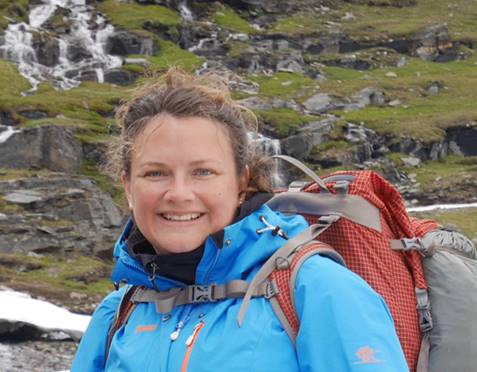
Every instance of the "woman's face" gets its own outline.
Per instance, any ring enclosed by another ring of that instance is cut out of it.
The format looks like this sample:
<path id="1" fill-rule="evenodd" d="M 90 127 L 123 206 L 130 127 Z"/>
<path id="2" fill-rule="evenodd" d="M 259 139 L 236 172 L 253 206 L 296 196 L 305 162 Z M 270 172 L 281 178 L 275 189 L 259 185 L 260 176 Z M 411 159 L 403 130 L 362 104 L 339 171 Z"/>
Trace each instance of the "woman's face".
<path id="1" fill-rule="evenodd" d="M 219 124 L 205 118 L 195 117 L 178 118 L 167 114 L 161 114 L 148 123 L 144 131 L 138 136 L 133 145 L 130 178 L 123 174 L 122 181 L 131 210 L 138 227 L 147 240 L 152 244 L 158 254 L 178 253 L 191 251 L 200 246 L 210 234 L 220 230 L 232 222 L 244 191 L 248 182 L 248 174 L 238 177 L 232 147 L 224 128 Z"/>

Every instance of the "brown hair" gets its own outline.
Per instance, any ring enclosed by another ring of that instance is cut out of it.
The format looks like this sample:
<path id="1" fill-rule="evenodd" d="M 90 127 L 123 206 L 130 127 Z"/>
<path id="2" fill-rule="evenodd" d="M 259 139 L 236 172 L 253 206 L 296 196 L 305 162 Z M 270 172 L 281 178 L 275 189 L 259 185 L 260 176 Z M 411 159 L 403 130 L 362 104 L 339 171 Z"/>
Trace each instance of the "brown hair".
<path id="1" fill-rule="evenodd" d="M 200 76 L 190 75 L 177 68 L 172 68 L 158 81 L 140 88 L 134 92 L 129 100 L 123 102 L 116 112 L 116 123 L 121 127 L 121 135 L 111 144 L 106 170 L 116 178 L 124 171 L 129 178 L 131 165 L 131 156 L 135 139 L 140 135 L 148 123 L 155 117 L 163 113 L 178 117 L 188 117 L 195 116 L 209 119 L 220 124 L 225 129 L 231 143 L 238 174 L 242 175 L 248 165 L 250 172 L 250 179 L 247 196 L 259 191 L 268 192 L 272 191 L 271 176 L 271 163 L 270 158 L 259 153 L 257 148 L 249 145 L 247 132 L 257 131 L 257 118 L 250 110 L 238 104 L 231 98 L 230 93 L 225 83 L 217 74 L 211 73 Z"/>

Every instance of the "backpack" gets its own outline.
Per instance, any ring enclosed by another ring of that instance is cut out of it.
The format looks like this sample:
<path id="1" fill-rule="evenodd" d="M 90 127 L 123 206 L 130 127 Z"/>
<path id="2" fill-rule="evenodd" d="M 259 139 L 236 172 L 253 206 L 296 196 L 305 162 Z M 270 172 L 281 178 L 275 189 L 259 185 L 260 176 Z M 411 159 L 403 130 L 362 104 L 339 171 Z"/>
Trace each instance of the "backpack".
<path id="1" fill-rule="evenodd" d="M 411 371 L 437 371 L 457 370 L 470 372 L 471 369 L 454 369 L 450 361 L 455 360 L 455 352 L 466 350 L 477 351 L 473 342 L 466 348 L 454 347 L 454 341 L 459 338 L 455 331 L 449 341 L 439 342 L 450 327 L 443 326 L 442 332 L 434 334 L 430 302 L 435 297 L 433 291 L 429 296 L 423 264 L 423 255 L 430 255 L 425 260 L 440 268 L 436 254 L 438 245 L 434 232 L 440 231 L 436 222 L 410 219 L 398 190 L 373 171 L 346 171 L 336 172 L 322 179 L 296 159 L 280 155 L 279 157 L 294 164 L 312 178 L 314 182 L 305 185 L 298 190 L 278 193 L 266 203 L 273 209 L 283 212 L 303 215 L 311 224 L 308 229 L 288 241 L 269 258 L 250 283 L 238 280 L 222 285 L 199 286 L 195 285 L 163 292 L 133 286 L 126 293 L 119 307 L 109 333 L 107 350 L 114 334 L 125 322 L 137 303 L 146 302 L 155 302 L 159 312 L 166 312 L 181 304 L 244 297 L 237 319 L 240 326 L 243 322 L 250 299 L 257 296 L 268 298 L 283 327 L 293 341 L 297 333 L 299 325 L 290 288 L 294 288 L 294 281 L 301 264 L 313 254 L 321 254 L 343 264 L 366 280 L 371 287 L 383 296 L 394 319 L 398 336 Z M 434 275 L 432 285 L 437 289 L 441 282 L 449 282 L 446 276 Z M 433 349 L 444 349 L 454 357 L 434 357 Z M 471 366 L 469 354 L 461 358 L 464 366 Z M 461 256 L 452 253 L 459 261 Z M 449 317 L 444 316 L 443 323 Z"/>

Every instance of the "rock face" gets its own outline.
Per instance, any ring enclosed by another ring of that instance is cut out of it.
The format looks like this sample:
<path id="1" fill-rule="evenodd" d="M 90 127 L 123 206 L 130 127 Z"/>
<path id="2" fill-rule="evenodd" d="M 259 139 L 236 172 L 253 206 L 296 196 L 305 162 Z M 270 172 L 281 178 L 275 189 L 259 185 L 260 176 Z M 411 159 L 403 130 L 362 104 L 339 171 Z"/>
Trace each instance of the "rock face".
<path id="1" fill-rule="evenodd" d="M 15 253 L 42 252 L 63 253 L 73 251 L 86 254 L 93 254 L 111 253 L 114 241 L 118 235 L 121 222 L 121 213 L 108 194 L 103 193 L 91 180 L 85 178 L 51 174 L 47 176 L 3 181 L 0 182 L 0 234 L 2 238 L 0 242 L 0 253 Z"/>
<path id="2" fill-rule="evenodd" d="M 24 129 L 14 133 L 4 142 L 0 144 L 0 167 L 9 168 L 30 168 L 37 169 L 44 168 L 56 171 L 70 173 L 76 173 L 79 169 L 82 158 L 82 148 L 80 143 L 75 139 L 71 130 L 56 126 L 47 126 L 43 127 Z"/>

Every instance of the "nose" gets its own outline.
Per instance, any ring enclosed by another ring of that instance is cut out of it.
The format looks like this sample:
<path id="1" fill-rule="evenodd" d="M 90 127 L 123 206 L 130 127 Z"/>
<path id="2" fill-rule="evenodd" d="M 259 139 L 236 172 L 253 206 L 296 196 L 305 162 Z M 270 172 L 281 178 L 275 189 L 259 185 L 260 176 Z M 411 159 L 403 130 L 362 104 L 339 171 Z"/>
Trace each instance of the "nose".
<path id="1" fill-rule="evenodd" d="M 164 195 L 164 199 L 169 202 L 177 203 L 180 202 L 185 202 L 190 201 L 194 199 L 194 192 L 192 182 L 186 177 L 178 175 L 173 177 L 169 183 L 167 187 L 166 191 Z"/>

